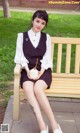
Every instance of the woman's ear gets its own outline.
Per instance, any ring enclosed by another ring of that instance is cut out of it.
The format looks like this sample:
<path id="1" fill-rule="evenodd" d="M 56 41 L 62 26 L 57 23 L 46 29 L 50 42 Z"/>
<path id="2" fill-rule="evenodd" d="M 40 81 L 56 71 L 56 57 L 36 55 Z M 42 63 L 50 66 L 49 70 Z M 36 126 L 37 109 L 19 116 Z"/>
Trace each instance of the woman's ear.
<path id="1" fill-rule="evenodd" d="M 32 21 L 32 27 L 33 25 L 33 19 Z"/>
<path id="2" fill-rule="evenodd" d="M 32 19 L 32 23 L 33 25 L 33 21 Z"/>

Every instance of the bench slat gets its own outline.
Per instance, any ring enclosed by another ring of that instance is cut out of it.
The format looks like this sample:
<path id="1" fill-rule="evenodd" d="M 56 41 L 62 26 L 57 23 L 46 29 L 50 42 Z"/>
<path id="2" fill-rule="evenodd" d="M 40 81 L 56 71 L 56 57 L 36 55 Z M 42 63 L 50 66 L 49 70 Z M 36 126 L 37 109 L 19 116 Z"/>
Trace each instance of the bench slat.
<path id="1" fill-rule="evenodd" d="M 66 64 L 65 71 L 66 73 L 70 73 L 70 67 L 71 55 L 71 44 L 67 44 L 66 48 L 67 46 L 66 51 Z"/>
<path id="2" fill-rule="evenodd" d="M 61 66 L 62 54 L 62 44 L 60 44 L 59 43 L 58 48 L 57 61 L 57 73 L 60 73 L 61 71 Z"/>
<path id="3" fill-rule="evenodd" d="M 53 77 L 60 78 L 58 77 L 63 78 L 61 77 L 70 78 L 75 78 L 73 79 L 77 78 L 80 78 L 80 74 L 68 73 L 70 74 L 64 73 L 58 73 L 60 74 L 56 73 L 52 73 L 52 77 L 55 78 Z"/>
<path id="4" fill-rule="evenodd" d="M 80 65 L 80 45 L 76 45 L 76 50 L 75 63 L 75 73 L 78 74 L 79 73 Z"/>
<path id="5" fill-rule="evenodd" d="M 79 44 L 80 46 L 80 38 L 74 38 L 62 37 L 51 37 L 52 44 L 55 43 L 70 44 Z"/>

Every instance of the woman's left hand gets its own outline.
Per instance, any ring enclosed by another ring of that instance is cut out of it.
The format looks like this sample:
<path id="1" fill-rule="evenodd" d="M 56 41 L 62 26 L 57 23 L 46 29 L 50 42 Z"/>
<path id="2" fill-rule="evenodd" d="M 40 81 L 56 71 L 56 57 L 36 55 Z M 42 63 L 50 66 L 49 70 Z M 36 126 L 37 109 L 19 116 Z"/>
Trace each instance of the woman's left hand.
<path id="1" fill-rule="evenodd" d="M 42 68 L 41 71 L 38 72 L 38 77 L 32 80 L 38 80 L 43 74 L 45 70 L 46 69 Z"/>

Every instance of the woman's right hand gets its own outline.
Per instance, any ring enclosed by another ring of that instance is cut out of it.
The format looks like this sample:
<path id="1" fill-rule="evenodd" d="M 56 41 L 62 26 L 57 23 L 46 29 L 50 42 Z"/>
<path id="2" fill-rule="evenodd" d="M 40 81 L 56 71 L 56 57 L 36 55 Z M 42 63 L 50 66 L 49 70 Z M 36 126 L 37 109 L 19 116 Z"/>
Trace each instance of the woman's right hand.
<path id="1" fill-rule="evenodd" d="M 30 79 L 30 70 L 28 70 L 27 73 L 28 78 Z"/>
<path id="2" fill-rule="evenodd" d="M 30 71 L 28 65 L 27 66 L 26 64 L 25 69 L 27 73 L 28 78 L 30 79 Z"/>

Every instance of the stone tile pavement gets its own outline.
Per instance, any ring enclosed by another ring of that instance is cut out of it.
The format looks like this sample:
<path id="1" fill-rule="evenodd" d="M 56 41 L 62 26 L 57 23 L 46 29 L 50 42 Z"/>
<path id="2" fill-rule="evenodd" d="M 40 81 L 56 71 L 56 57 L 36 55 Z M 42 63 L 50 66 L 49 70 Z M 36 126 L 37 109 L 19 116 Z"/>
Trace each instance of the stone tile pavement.
<path id="1" fill-rule="evenodd" d="M 58 123 L 60 124 L 63 130 L 63 133 L 80 133 L 80 99 L 74 99 L 62 98 L 58 98 L 48 97 L 49 101 L 53 111 Z M 12 117 L 13 103 L 13 96 L 11 96 L 7 107 L 5 115 L 3 124 L 9 124 L 10 128 L 10 132 L 8 133 L 38 133 L 40 132 L 39 129 L 37 122 L 37 121 L 33 112 L 30 106 L 27 101 L 27 100 L 22 101 L 20 104 L 20 116 L 18 121 L 13 121 Z M 41 108 L 42 114 L 43 116 L 45 121 L 48 125 L 49 127 L 49 133 L 52 133 L 52 131 L 49 120 L 47 118 L 42 109 Z M 2 133 L 4 133 L 3 131 Z"/>

